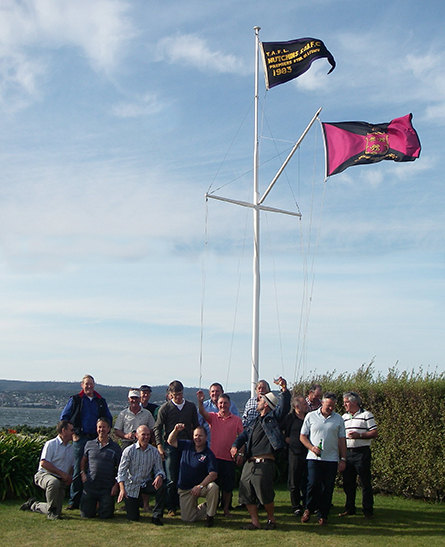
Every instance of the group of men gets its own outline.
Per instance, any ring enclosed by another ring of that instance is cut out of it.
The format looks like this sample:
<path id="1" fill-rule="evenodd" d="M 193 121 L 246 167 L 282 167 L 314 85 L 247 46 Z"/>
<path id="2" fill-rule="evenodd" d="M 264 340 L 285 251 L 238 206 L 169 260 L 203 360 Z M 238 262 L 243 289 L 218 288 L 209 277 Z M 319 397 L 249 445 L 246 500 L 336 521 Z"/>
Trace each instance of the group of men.
<path id="1" fill-rule="evenodd" d="M 30 498 L 20 509 L 43 513 L 51 520 L 60 519 L 66 487 L 70 486 L 69 510 L 79 508 L 83 517 L 111 518 L 114 513 L 116 500 L 124 503 L 128 520 L 139 520 L 141 509 L 147 511 L 150 495 L 155 501 L 151 520 L 154 525 L 162 525 L 165 509 L 171 517 L 180 509 L 182 521 L 191 522 L 204 519 L 207 527 L 212 527 L 219 502 L 226 517 L 230 517 L 230 505 L 235 482 L 235 465 L 243 465 L 239 488 L 239 502 L 247 508 L 251 521 L 244 528 L 250 530 L 260 529 L 258 506 L 263 506 L 267 515 L 266 530 L 276 529 L 274 509 L 274 479 L 277 454 L 288 446 L 289 460 L 288 481 L 293 512 L 304 522 L 309 522 L 311 514 L 317 513 L 319 524 L 327 524 L 337 470 L 342 473 L 346 498 L 344 516 L 355 514 L 356 477 L 358 473 L 363 487 L 363 510 L 366 517 L 372 516 L 373 502 L 370 468 L 370 442 L 378 434 L 373 415 L 362 409 L 360 397 L 352 391 L 344 394 L 345 413 L 342 417 L 334 412 L 337 397 L 332 393 L 321 394 L 321 386 L 311 385 L 308 397 L 294 396 L 291 413 L 291 395 L 283 378 L 274 381 L 280 388 L 279 398 L 274 395 L 266 381 L 258 381 L 255 397 L 247 401 L 242 418 L 219 382 L 210 385 L 208 401 L 200 389 L 197 394 L 197 405 L 185 399 L 182 382 L 174 381 L 169 384 L 165 403 L 160 406 L 149 403 L 151 388 L 146 385 L 128 392 L 128 405 L 115 420 L 114 431 L 122 448 L 110 438 L 112 419 L 105 399 L 96 392 L 93 376 L 87 375 L 81 381 L 81 391 L 70 398 L 61 415 L 56 438 L 45 443 L 34 482 L 45 491 L 46 503 Z"/>

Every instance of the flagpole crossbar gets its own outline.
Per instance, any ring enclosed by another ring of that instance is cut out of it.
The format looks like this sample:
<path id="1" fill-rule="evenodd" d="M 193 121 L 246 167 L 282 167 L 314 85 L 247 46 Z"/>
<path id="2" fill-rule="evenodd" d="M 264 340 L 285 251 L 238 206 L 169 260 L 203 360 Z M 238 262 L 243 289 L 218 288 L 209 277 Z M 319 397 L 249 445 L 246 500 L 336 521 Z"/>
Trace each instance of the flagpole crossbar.
<path id="1" fill-rule="evenodd" d="M 256 205 L 252 203 L 236 200 L 212 194 L 205 194 L 205 199 L 209 198 L 230 203 L 249 208 L 271 212 L 280 213 L 292 216 L 301 217 L 301 213 L 288 211 L 272 207 L 261 205 Z"/>

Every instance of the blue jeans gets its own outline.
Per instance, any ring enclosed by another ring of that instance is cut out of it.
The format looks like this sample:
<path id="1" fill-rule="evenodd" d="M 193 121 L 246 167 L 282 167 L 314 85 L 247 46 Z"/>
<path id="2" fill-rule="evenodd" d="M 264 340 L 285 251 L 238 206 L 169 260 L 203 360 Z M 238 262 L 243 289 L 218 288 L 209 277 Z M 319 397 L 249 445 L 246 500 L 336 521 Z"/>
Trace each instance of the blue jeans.
<path id="1" fill-rule="evenodd" d="M 177 489 L 177 485 L 179 476 L 179 470 L 180 458 L 178 449 L 168 445 L 164 446 L 165 458 L 164 463 L 167 481 L 167 494 L 166 507 L 168 511 L 173 510 L 177 510 L 179 507 L 179 497 Z"/>
<path id="2" fill-rule="evenodd" d="M 336 474 L 337 474 L 338 463 L 334 462 L 317 460 L 307 460 L 308 468 L 307 497 L 307 501 L 306 508 L 312 513 L 319 510 L 319 517 L 327 519 L 329 515 L 335 483 Z"/>
<path id="3" fill-rule="evenodd" d="M 93 437 L 85 435 L 81 435 L 78 441 L 73 441 L 74 466 L 73 481 L 70 488 L 70 495 L 69 504 L 74 506 L 75 508 L 79 508 L 83 489 L 83 483 L 80 474 L 80 463 L 84 454 L 84 450 L 85 444 Z"/>

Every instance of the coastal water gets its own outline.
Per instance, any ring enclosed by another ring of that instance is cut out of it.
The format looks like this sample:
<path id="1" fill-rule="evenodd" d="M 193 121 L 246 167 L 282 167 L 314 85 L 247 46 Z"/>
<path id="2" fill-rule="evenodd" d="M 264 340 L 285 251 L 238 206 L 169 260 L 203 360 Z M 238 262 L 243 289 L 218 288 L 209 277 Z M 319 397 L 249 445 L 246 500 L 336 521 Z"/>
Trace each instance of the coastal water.
<path id="1" fill-rule="evenodd" d="M 48 427 L 56 425 L 59 419 L 62 409 L 25 408 L 17 407 L 0 407 L 0 428 L 6 427 L 11 428 L 18 425 L 27 425 L 31 427 L 39 427 L 43 426 Z"/>

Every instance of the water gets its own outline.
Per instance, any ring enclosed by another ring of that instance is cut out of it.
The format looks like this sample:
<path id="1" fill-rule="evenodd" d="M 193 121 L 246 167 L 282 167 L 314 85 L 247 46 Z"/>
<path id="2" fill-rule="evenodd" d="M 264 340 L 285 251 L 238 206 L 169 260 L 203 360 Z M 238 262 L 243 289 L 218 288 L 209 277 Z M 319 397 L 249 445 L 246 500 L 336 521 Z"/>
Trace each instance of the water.
<path id="1" fill-rule="evenodd" d="M 10 428 L 19 425 L 27 425 L 31 427 L 39 427 L 43 426 L 48 427 L 55 426 L 59 420 L 62 409 L 23 408 L 17 407 L 0 407 L 0 428 L 4 427 L 8 427 Z"/>

